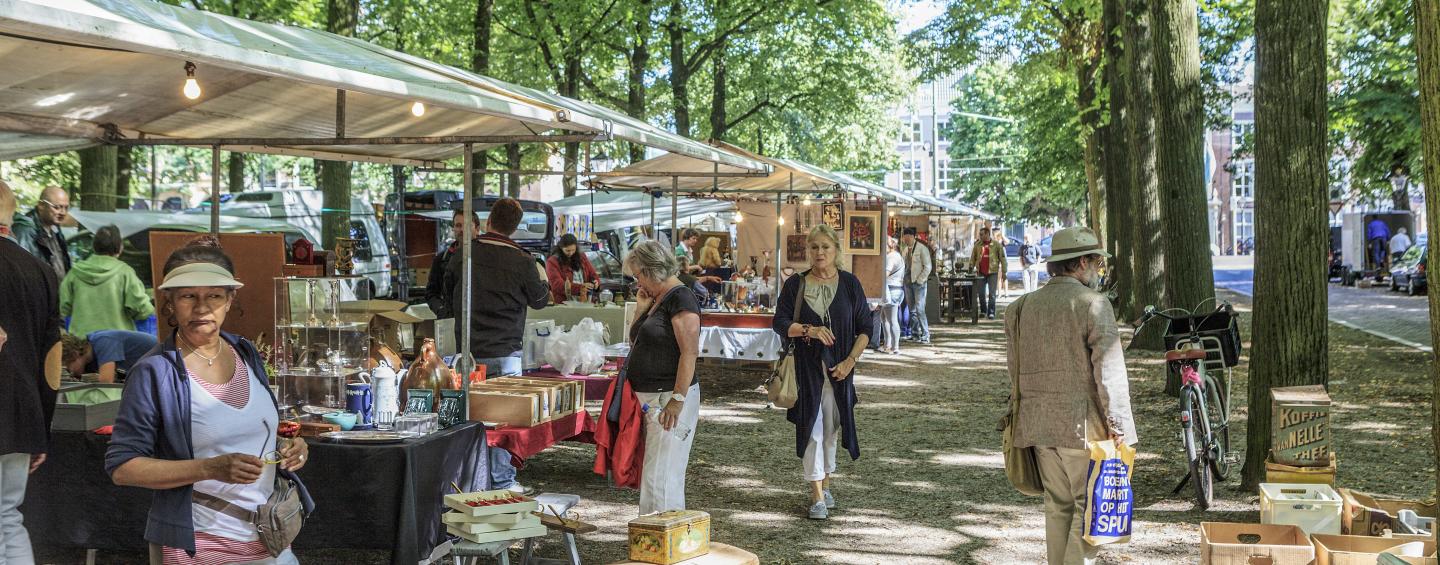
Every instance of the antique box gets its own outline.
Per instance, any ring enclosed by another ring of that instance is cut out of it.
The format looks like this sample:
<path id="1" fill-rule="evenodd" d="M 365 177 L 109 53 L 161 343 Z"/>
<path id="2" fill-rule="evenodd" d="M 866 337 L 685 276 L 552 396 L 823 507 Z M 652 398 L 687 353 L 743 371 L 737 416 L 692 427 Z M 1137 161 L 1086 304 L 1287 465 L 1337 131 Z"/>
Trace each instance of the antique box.
<path id="1" fill-rule="evenodd" d="M 1275 388 L 1271 390 L 1272 406 L 1271 416 L 1272 444 L 1272 457 L 1275 463 L 1302 467 L 1327 465 L 1332 452 L 1329 421 L 1331 400 L 1323 385 Z"/>
<path id="2" fill-rule="evenodd" d="M 533 377 L 505 377 L 489 381 L 496 383 L 515 383 L 558 388 L 555 413 L 557 417 L 567 415 L 584 408 L 585 398 L 585 386 L 583 381 L 572 379 L 568 379 Z"/>
<path id="3" fill-rule="evenodd" d="M 1267 483 L 1310 484 L 1325 484 L 1333 487 L 1335 483 L 1336 465 L 1336 457 L 1332 452 L 1328 459 L 1328 464 L 1313 466 L 1302 466 L 1284 465 L 1277 463 L 1268 457 L 1265 464 Z"/>
<path id="4" fill-rule="evenodd" d="M 1344 504 L 1342 519 L 1342 530 L 1344 534 L 1362 536 L 1382 536 L 1387 529 L 1397 533 L 1401 530 L 1396 525 L 1400 510 L 1411 510 L 1421 517 L 1437 518 L 1437 505 L 1433 502 L 1427 503 L 1398 499 L 1381 498 L 1365 493 L 1342 488 L 1339 492 Z"/>
<path id="5" fill-rule="evenodd" d="M 668 512 L 644 516 L 631 521 L 629 525 L 629 556 L 631 560 L 662 565 L 670 565 L 710 553 L 710 518 L 707 512 L 689 510 Z"/>
<path id="6" fill-rule="evenodd" d="M 502 391 L 533 394 L 539 399 L 539 412 L 537 422 L 549 421 L 553 416 L 552 406 L 556 391 L 538 386 L 513 384 L 494 383 L 486 382 L 471 386 L 472 391 L 480 390 L 487 391 Z"/>
<path id="7" fill-rule="evenodd" d="M 472 388 L 468 394 L 469 401 L 468 412 L 470 421 L 494 423 L 522 427 L 533 426 L 541 422 L 541 393 L 512 390 L 501 390 Z"/>
<path id="8" fill-rule="evenodd" d="M 1315 551 L 1307 536 L 1299 527 L 1291 525 L 1268 525 L 1264 524 L 1203 522 L 1201 526 L 1201 565 L 1250 565 L 1261 561 L 1273 565 L 1309 565 L 1313 560 Z"/>

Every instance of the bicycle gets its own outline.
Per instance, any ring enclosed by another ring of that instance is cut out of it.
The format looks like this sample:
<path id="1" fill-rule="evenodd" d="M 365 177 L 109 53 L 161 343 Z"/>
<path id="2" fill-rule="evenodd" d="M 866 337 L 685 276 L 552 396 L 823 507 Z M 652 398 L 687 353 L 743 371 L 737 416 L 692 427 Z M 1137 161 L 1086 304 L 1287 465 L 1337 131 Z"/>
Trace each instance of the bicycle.
<path id="1" fill-rule="evenodd" d="M 1229 423 L 1232 368 L 1238 363 L 1240 344 L 1233 306 L 1223 302 L 1212 312 L 1204 314 L 1178 309 L 1159 311 L 1153 306 L 1147 306 L 1137 332 L 1156 317 L 1169 321 L 1165 335 L 1167 371 L 1178 373 L 1182 384 L 1179 396 L 1180 439 L 1184 445 L 1189 470 L 1172 492 L 1177 495 L 1189 481 L 1194 483 L 1197 506 L 1207 510 L 1213 502 L 1214 480 L 1225 481 L 1234 465 L 1238 464 L 1238 455 L 1230 450 Z"/>

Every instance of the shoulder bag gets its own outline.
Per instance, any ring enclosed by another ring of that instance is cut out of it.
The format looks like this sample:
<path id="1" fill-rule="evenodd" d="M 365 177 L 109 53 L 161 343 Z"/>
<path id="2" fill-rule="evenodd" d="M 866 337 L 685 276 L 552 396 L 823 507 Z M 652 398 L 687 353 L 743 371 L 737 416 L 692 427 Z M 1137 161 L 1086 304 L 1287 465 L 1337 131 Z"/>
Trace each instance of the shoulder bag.
<path id="1" fill-rule="evenodd" d="M 192 501 L 197 504 L 256 526 L 259 539 L 265 546 L 270 557 L 277 557 L 289 547 L 302 528 L 306 517 L 297 486 L 292 480 L 281 476 L 277 473 L 274 488 L 267 501 L 252 512 L 212 495 L 192 490 Z"/>
<path id="2" fill-rule="evenodd" d="M 1018 374 L 1011 374 L 1012 390 L 1009 399 L 1009 411 L 1001 418 L 998 428 L 1002 433 L 1002 450 L 1007 478 L 1017 491 L 1027 496 L 1040 496 L 1044 494 L 1037 458 L 1033 447 L 1016 448 L 1013 443 L 1014 421 L 1018 414 L 1019 402 Z M 1016 326 L 1019 328 L 1021 311 L 1024 301 L 1023 297 L 1011 306 L 1016 317 Z"/>
<path id="3" fill-rule="evenodd" d="M 776 407 L 788 409 L 794 407 L 798 400 L 798 386 L 796 379 L 794 360 L 792 353 L 794 348 L 794 338 L 786 336 L 786 349 L 781 354 L 780 359 L 775 362 L 771 374 L 764 384 L 769 402 Z M 808 273 L 798 273 L 800 280 L 795 298 L 795 311 L 793 319 L 794 323 L 799 323 L 802 307 L 804 303 L 805 277 Z"/>

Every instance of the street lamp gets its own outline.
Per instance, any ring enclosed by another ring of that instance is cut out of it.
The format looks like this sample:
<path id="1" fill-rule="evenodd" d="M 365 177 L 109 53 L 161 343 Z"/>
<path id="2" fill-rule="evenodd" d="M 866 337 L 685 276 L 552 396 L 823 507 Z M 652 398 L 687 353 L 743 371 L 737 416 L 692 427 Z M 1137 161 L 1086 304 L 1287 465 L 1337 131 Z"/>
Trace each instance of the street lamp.
<path id="1" fill-rule="evenodd" d="M 1403 201 L 1408 203 L 1409 199 L 1408 190 L 1408 177 L 1403 167 L 1396 166 L 1388 177 L 1392 185 L 1395 194 L 1403 197 Z"/>
<path id="2" fill-rule="evenodd" d="M 601 152 L 590 159 L 590 164 L 591 172 L 609 172 L 614 163 L 614 159 L 603 150 Z"/>

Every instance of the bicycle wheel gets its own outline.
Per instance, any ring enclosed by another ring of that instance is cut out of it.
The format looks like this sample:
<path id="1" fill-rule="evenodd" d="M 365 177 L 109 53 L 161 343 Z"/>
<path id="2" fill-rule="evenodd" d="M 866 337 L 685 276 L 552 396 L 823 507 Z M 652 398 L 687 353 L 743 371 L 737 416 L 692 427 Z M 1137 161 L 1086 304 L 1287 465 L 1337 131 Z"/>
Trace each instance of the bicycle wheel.
<path id="1" fill-rule="evenodd" d="M 1194 410 L 1199 407 L 1200 393 L 1192 387 L 1187 387 L 1182 393 L 1185 399 L 1185 409 L 1192 414 L 1190 425 L 1184 429 L 1184 437 L 1191 478 L 1195 490 L 1197 507 L 1202 510 L 1207 510 L 1213 502 L 1213 477 L 1207 448 L 1208 422 L 1203 416 L 1196 419 Z"/>
<path id="2" fill-rule="evenodd" d="M 1208 374 L 1205 378 L 1206 394 L 1206 419 L 1212 442 L 1208 457 L 1215 479 L 1221 482 L 1225 481 L 1233 465 L 1228 458 L 1230 450 L 1230 437 L 1228 423 L 1229 406 L 1218 378 Z"/>

